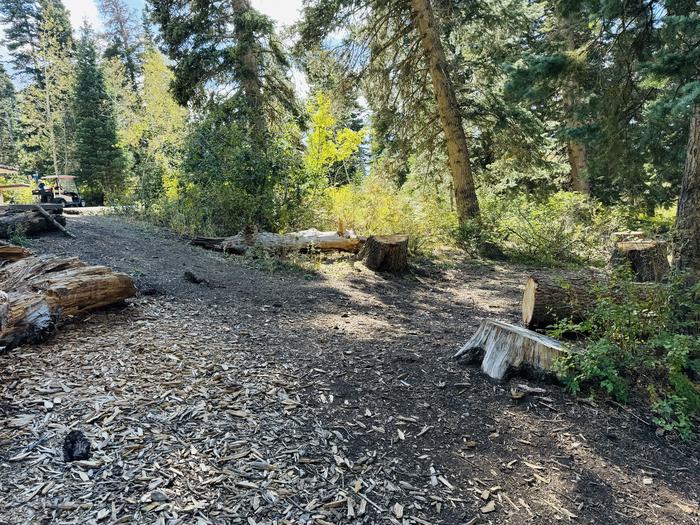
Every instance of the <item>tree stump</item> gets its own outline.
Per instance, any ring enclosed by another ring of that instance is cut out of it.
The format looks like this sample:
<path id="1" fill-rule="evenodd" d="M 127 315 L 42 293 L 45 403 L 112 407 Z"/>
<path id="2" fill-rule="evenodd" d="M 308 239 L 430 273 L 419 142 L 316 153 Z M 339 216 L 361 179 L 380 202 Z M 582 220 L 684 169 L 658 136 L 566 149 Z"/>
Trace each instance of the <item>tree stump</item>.
<path id="1" fill-rule="evenodd" d="M 586 314 L 596 303 L 595 290 L 596 282 L 590 277 L 578 277 L 558 278 L 547 276 L 533 276 L 529 277 L 525 286 L 522 302 L 522 320 L 525 327 L 530 328 L 545 328 L 552 325 L 565 318 L 578 323 L 583 320 Z"/>
<path id="2" fill-rule="evenodd" d="M 367 239 L 358 256 L 369 269 L 376 271 L 399 272 L 405 271 L 408 267 L 408 236 L 396 234 L 385 236 L 372 236 Z"/>
<path id="3" fill-rule="evenodd" d="M 455 358 L 463 358 L 470 363 L 475 363 L 481 361 L 481 370 L 490 377 L 496 380 L 501 381 L 511 376 L 521 374 L 543 378 L 548 378 L 554 375 L 553 368 L 555 361 L 565 353 L 566 349 L 556 340 L 521 327 L 494 320 L 484 320 L 472 338 L 455 354 Z"/>
<path id="4" fill-rule="evenodd" d="M 655 240 L 637 240 L 635 241 L 625 241 L 616 243 L 614 252 L 611 259 L 611 264 L 616 265 L 629 264 L 637 281 L 642 282 L 660 282 L 670 272 L 670 265 L 668 259 L 668 246 L 665 241 Z"/>

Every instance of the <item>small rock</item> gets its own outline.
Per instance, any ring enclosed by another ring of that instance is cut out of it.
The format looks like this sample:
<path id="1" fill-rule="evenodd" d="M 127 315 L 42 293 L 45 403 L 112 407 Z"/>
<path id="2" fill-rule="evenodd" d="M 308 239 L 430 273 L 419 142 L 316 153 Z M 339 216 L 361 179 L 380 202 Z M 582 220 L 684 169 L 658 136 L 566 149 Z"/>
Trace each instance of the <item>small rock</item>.
<path id="1" fill-rule="evenodd" d="M 644 479 L 643 477 L 643 484 L 646 485 L 652 485 L 653 483 L 653 479 L 649 477 L 645 477 Z"/>
<path id="2" fill-rule="evenodd" d="M 80 461 L 89 460 L 91 449 L 91 443 L 81 431 L 75 430 L 69 433 L 65 438 L 63 444 L 63 453 L 65 462 Z"/>
<path id="3" fill-rule="evenodd" d="M 484 514 L 486 514 L 491 513 L 495 511 L 495 502 L 492 500 L 487 503 L 487 504 L 482 507 L 481 507 L 480 511 Z"/>

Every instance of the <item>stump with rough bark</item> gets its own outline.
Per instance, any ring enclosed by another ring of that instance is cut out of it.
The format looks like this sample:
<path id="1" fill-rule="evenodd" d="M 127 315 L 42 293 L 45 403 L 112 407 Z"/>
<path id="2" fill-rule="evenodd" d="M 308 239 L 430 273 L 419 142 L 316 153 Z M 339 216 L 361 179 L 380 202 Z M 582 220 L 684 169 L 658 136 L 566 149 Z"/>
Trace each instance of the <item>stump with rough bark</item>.
<path id="1" fill-rule="evenodd" d="M 629 264 L 634 275 L 637 281 L 644 282 L 661 282 L 670 270 L 670 265 L 668 259 L 668 246 L 665 241 L 657 240 L 635 240 L 631 241 L 616 242 L 615 249 L 611 261 L 613 265 Z"/>
<path id="2" fill-rule="evenodd" d="M 515 375 L 524 375 L 542 378 L 552 378 L 555 374 L 553 369 L 555 361 L 565 353 L 566 349 L 556 340 L 521 327 L 494 320 L 484 320 L 472 338 L 455 354 L 455 358 L 460 358 L 469 363 L 481 362 L 481 370 L 487 375 L 493 379 L 501 381 Z"/>
<path id="3" fill-rule="evenodd" d="M 359 253 L 358 258 L 363 261 L 364 265 L 368 268 L 375 271 L 400 272 L 405 271 L 408 267 L 408 235 L 398 235 L 380 236 L 373 236 L 368 238 Z"/>

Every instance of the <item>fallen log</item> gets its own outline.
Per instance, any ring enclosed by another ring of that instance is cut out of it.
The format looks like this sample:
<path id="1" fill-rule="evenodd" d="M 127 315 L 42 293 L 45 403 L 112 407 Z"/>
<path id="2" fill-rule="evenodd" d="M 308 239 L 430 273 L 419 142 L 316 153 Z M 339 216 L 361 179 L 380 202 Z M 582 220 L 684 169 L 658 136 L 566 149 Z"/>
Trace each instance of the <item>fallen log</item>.
<path id="1" fill-rule="evenodd" d="M 23 258 L 28 256 L 32 253 L 25 248 L 7 243 L 3 241 L 0 241 L 0 261 L 15 261 Z"/>
<path id="2" fill-rule="evenodd" d="M 54 231 L 58 229 L 56 225 L 65 226 L 66 222 L 62 206 L 48 205 L 42 205 L 40 212 L 35 205 L 11 205 L 9 206 L 0 206 L 0 238 L 9 238 L 13 235 L 20 233 L 27 235 L 35 235 L 51 231 Z"/>
<path id="3" fill-rule="evenodd" d="M 224 238 L 198 237 L 190 241 L 195 245 L 236 255 L 244 255 L 250 251 L 261 250 L 278 255 L 283 255 L 290 252 L 306 252 L 314 250 L 323 251 L 341 251 L 353 253 L 358 252 L 363 243 L 362 239 L 358 237 L 350 230 L 343 233 L 311 229 L 302 231 L 283 234 L 279 234 L 268 232 L 242 232 L 234 236 Z"/>
<path id="4" fill-rule="evenodd" d="M 472 338 L 456 353 L 454 357 L 463 359 L 468 363 L 481 363 L 481 370 L 490 377 L 496 380 L 501 381 L 515 375 L 525 375 L 540 378 L 550 378 L 555 375 L 553 368 L 556 360 L 564 354 L 567 350 L 556 340 L 521 327 L 494 320 L 484 320 Z"/>
<path id="5" fill-rule="evenodd" d="M 45 339 L 60 325 L 93 310 L 120 302 L 135 295 L 136 289 L 132 280 L 128 275 L 114 272 L 107 267 L 88 265 L 76 258 L 65 258 L 53 256 L 33 256 L 28 250 L 25 256 L 12 261 L 8 260 L 0 263 L 0 303 L 0 351 L 7 350 L 24 343 L 33 343 Z"/>
<path id="6" fill-rule="evenodd" d="M 43 209 L 41 205 L 35 205 L 35 210 L 47 220 L 51 222 L 54 226 L 57 229 L 67 236 L 75 239 L 77 237 L 70 232 L 50 214 L 45 210 Z M 64 225 L 65 223 L 65 217 L 64 219 Z"/>
<path id="7" fill-rule="evenodd" d="M 380 236 L 372 236 L 367 239 L 358 256 L 369 269 L 377 271 L 400 272 L 405 271 L 408 267 L 408 235 L 398 235 Z"/>
<path id="8" fill-rule="evenodd" d="M 222 243 L 228 238 L 224 237 L 194 237 L 190 242 L 192 245 L 199 246 L 206 249 L 218 251 L 223 251 Z"/>
<path id="9" fill-rule="evenodd" d="M 543 275 L 533 276 L 529 277 L 526 283 L 522 301 L 522 319 L 524 327 L 541 329 L 555 324 L 562 319 L 568 319 L 573 322 L 581 322 L 596 302 L 595 288 L 597 283 L 592 280 L 592 276 L 580 277 L 555 278 Z"/>
<path id="10" fill-rule="evenodd" d="M 624 264 L 629 264 L 634 275 L 637 281 L 644 282 L 661 282 L 670 270 L 670 264 L 668 258 L 668 246 L 667 242 L 659 240 L 634 240 L 632 241 L 624 241 L 615 243 L 615 249 L 611 258 L 611 265 L 616 266 Z"/>

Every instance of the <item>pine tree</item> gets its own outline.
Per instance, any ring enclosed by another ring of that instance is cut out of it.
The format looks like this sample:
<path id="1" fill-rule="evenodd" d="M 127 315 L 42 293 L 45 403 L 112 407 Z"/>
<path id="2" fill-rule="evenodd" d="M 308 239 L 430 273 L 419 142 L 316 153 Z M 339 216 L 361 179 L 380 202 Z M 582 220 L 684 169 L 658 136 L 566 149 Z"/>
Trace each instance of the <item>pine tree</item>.
<path id="1" fill-rule="evenodd" d="M 84 26 L 81 31 L 81 36 L 78 48 L 77 79 L 75 89 L 75 108 L 77 135 L 76 149 L 78 165 L 76 173 L 80 182 L 88 187 L 95 198 L 100 201 L 117 199 L 120 192 L 124 190 L 124 161 L 121 150 L 117 146 L 117 131 L 114 110 L 106 89 L 102 70 L 98 64 L 94 36 L 89 26 Z"/>
<path id="2" fill-rule="evenodd" d="M 378 111 L 374 126 L 382 141 L 389 142 L 400 136 L 409 149 L 415 137 L 434 134 L 427 131 L 439 122 L 443 136 L 458 216 L 462 223 L 479 216 L 479 207 L 471 165 L 471 158 L 466 133 L 443 37 L 446 28 L 444 15 L 448 10 L 442 1 L 418 0 L 373 0 L 368 2 L 356 0 L 315 0 L 307 3 L 301 30 L 301 46 L 319 45 L 340 26 L 349 30 L 352 36 L 345 41 L 341 51 L 350 70 L 361 76 L 370 77 L 369 97 L 377 99 L 373 105 Z M 425 118 L 415 118 L 422 114 Z"/>
<path id="3" fill-rule="evenodd" d="M 99 9 L 106 28 L 106 34 L 108 46 L 105 52 L 105 58 L 116 57 L 123 63 L 129 80 L 133 89 L 136 90 L 140 67 L 140 59 L 142 45 L 141 30 L 135 12 L 131 10 L 124 0 L 99 0 Z"/>
<path id="4" fill-rule="evenodd" d="M 28 79 L 38 80 L 41 76 L 36 64 L 36 55 L 38 51 L 39 29 L 40 18 L 38 6 L 36 0 L 3 0 L 0 4 L 0 22 L 4 26 L 5 38 L 5 44 L 12 59 L 12 70 Z"/>
<path id="5" fill-rule="evenodd" d="M 17 103 L 13 84 L 9 76 L 2 65 L 0 63 L 0 164 L 11 165 L 16 164 L 17 157 L 16 152 L 17 128 Z"/>

